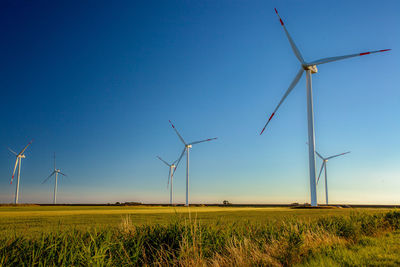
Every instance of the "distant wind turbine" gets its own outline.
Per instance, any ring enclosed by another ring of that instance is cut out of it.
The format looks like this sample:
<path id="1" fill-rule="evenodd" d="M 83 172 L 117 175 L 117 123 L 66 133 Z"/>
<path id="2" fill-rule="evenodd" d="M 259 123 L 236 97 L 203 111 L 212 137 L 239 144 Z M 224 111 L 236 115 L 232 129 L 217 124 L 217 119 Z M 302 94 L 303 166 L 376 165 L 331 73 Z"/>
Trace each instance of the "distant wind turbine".
<path id="1" fill-rule="evenodd" d="M 193 147 L 191 146 L 197 144 L 204 142 L 211 141 L 216 139 L 218 138 L 210 138 L 205 140 L 192 142 L 190 143 L 186 143 L 175 127 L 172 123 L 173 122 L 169 121 L 172 127 L 175 131 L 181 141 L 184 145 L 184 148 L 178 160 L 175 169 L 174 173 L 186 151 L 187 156 L 186 173 L 186 199 L 185 206 L 189 206 L 189 149 Z"/>
<path id="2" fill-rule="evenodd" d="M 305 71 L 306 73 L 307 101 L 308 127 L 309 158 L 310 189 L 311 197 L 311 206 L 317 206 L 316 181 L 315 156 L 315 148 L 314 125 L 313 99 L 312 96 L 312 82 L 311 75 L 317 73 L 317 65 L 319 65 L 344 59 L 376 53 L 388 51 L 392 49 L 386 49 L 374 51 L 353 54 L 342 56 L 324 58 L 309 62 L 305 61 L 286 28 L 283 21 L 279 15 L 277 10 L 275 8 L 275 11 L 288 39 L 292 49 L 295 55 L 300 62 L 301 65 L 299 70 L 294 79 L 273 112 L 272 113 L 260 134 L 262 134 L 282 103 L 283 103 L 286 98 L 297 84 Z"/>
<path id="3" fill-rule="evenodd" d="M 54 190 L 53 204 L 56 204 L 57 189 L 58 179 L 58 174 L 60 174 L 64 176 L 68 176 L 67 175 L 61 172 L 59 168 L 58 170 L 56 167 L 56 155 L 54 152 L 54 168 L 53 172 L 41 183 L 43 184 L 48 180 L 54 175 L 55 175 L 55 179 Z"/>
<path id="4" fill-rule="evenodd" d="M 23 158 L 27 158 L 26 157 L 24 154 L 24 152 L 33 141 L 33 140 L 27 144 L 21 152 L 17 154 L 17 153 L 12 150 L 13 149 L 8 148 L 10 152 L 14 154 L 16 156 L 16 160 L 12 176 L 10 184 L 12 184 L 17 166 L 18 164 L 18 171 L 16 187 L 15 199 L 14 203 L 18 205 L 19 189 L 20 176 L 21 166 L 21 162 Z"/>
<path id="5" fill-rule="evenodd" d="M 173 178 L 174 172 L 176 165 L 174 164 L 178 161 L 176 160 L 171 164 L 168 163 L 160 157 L 158 156 L 156 157 L 169 167 L 169 171 L 168 178 L 167 186 L 170 186 L 170 205 L 173 205 Z"/>
<path id="6" fill-rule="evenodd" d="M 327 173 L 327 164 L 328 160 L 329 160 L 336 157 L 344 155 L 350 153 L 350 151 L 332 156 L 324 158 L 316 151 L 316 154 L 321 158 L 322 162 L 321 168 L 318 176 L 317 185 L 318 183 L 323 170 L 325 170 L 325 188 L 326 202 L 327 206 L 329 204 L 328 197 L 328 190 Z"/>

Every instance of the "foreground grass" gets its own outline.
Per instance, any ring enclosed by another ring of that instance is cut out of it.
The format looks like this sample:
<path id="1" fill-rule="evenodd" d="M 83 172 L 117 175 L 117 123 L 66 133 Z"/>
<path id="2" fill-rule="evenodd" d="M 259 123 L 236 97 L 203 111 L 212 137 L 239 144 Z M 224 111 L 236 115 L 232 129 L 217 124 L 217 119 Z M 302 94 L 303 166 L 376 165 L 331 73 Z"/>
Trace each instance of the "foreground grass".
<path id="1" fill-rule="evenodd" d="M 338 245 L 321 249 L 318 254 L 312 255 L 304 261 L 300 266 L 400 266 L 400 231 L 392 232 L 387 232 L 378 236 L 363 236 L 356 244 L 348 245 Z"/>
<path id="2" fill-rule="evenodd" d="M 368 265 L 372 262 L 377 265 L 388 264 L 397 265 L 400 261 L 400 254 L 390 254 L 400 246 L 397 240 L 400 227 L 400 211 L 390 211 L 385 213 L 357 212 L 343 215 L 318 216 L 311 220 L 303 220 L 295 216 L 282 218 L 278 220 L 266 220 L 206 221 L 193 218 L 189 219 L 176 215 L 163 223 L 139 225 L 132 222 L 132 215 L 127 215 L 114 227 L 103 228 L 89 227 L 85 229 L 69 228 L 63 231 L 42 233 L 34 236 L 24 236 L 16 232 L 5 234 L 0 237 L 0 265 L 40 265 L 75 266 L 80 265 L 141 266 L 145 265 L 218 266 L 285 266 L 298 264 L 315 266 L 346 265 Z M 368 256 L 376 261 L 365 262 Z M 392 258 L 384 255 L 388 252 Z"/>

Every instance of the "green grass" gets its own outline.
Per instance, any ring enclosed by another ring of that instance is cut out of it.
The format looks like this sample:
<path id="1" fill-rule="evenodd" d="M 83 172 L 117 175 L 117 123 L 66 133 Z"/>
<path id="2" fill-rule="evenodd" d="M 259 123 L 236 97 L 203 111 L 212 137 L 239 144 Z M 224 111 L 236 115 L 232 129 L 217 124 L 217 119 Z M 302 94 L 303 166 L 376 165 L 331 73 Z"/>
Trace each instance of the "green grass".
<path id="1" fill-rule="evenodd" d="M 300 265 L 305 266 L 400 266 L 400 232 L 397 232 L 391 233 L 386 233 L 376 237 L 367 236 L 360 239 L 358 243 L 350 246 L 341 245 L 332 247 L 325 248 L 317 254 L 309 257 L 306 261 Z"/>
<path id="2" fill-rule="evenodd" d="M 198 266 L 285 266 L 297 264 L 311 266 L 399 265 L 400 261 L 399 247 L 400 212 L 388 209 L 321 209 L 260 208 L 200 207 L 115 207 L 28 206 L 24 207 L 0 207 L 0 266 L 17 265 L 51 265 L 63 266 L 98 265 L 121 266 L 163 265 Z"/>

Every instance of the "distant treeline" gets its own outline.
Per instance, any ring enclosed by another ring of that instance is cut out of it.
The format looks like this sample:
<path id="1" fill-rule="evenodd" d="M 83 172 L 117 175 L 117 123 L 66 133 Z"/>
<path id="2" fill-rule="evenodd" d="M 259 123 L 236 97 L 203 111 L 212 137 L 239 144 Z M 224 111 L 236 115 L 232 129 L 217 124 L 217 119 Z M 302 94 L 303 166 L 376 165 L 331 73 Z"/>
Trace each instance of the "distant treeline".
<path id="1" fill-rule="evenodd" d="M 305 208 L 315 209 L 334 208 L 400 208 L 400 205 L 390 205 L 368 204 L 334 204 L 328 205 L 320 204 L 316 207 L 311 207 L 311 205 L 307 203 L 301 204 L 297 203 L 285 204 L 236 204 L 229 203 L 225 204 L 190 204 L 190 206 L 195 207 L 224 207 L 228 206 L 233 207 L 282 207 Z M 0 206 L 150 206 L 148 207 L 157 206 L 171 206 L 170 204 L 158 203 L 152 203 L 130 202 L 118 202 L 114 203 L 105 203 L 93 204 L 89 203 L 71 204 L 8 204 L 0 204 Z M 172 206 L 184 206 L 184 204 L 175 204 Z"/>

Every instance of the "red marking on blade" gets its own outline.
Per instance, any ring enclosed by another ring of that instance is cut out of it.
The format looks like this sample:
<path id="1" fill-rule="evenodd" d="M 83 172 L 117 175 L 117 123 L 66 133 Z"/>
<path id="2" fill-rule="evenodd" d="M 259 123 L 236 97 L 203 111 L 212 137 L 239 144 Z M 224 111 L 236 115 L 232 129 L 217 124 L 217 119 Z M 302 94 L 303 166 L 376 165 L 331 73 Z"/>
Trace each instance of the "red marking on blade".
<path id="1" fill-rule="evenodd" d="M 272 113 L 272 114 L 269 119 L 268 121 L 270 121 L 274 115 L 276 113 Z"/>
<path id="2" fill-rule="evenodd" d="M 363 53 L 358 54 L 361 56 L 370 54 L 370 52 L 365 52 Z"/>
<path id="3" fill-rule="evenodd" d="M 379 50 L 379 52 L 391 51 L 390 50 L 392 49 L 386 49 L 382 50 Z"/>
<path id="4" fill-rule="evenodd" d="M 274 9 L 276 13 L 277 15 L 278 13 L 278 12 L 276 8 L 274 8 Z"/>
<path id="5" fill-rule="evenodd" d="M 272 113 L 268 120 L 267 124 L 269 123 L 269 122 L 273 117 L 275 113 Z M 264 131 L 267 125 L 266 125 L 265 125 L 263 129 L 260 134 L 261 135 Z"/>
<path id="6" fill-rule="evenodd" d="M 175 128 L 172 122 L 169 120 L 169 121 L 173 128 Z"/>
<path id="7" fill-rule="evenodd" d="M 283 27 L 284 24 L 282 20 L 281 18 L 280 21 L 280 22 Z"/>

